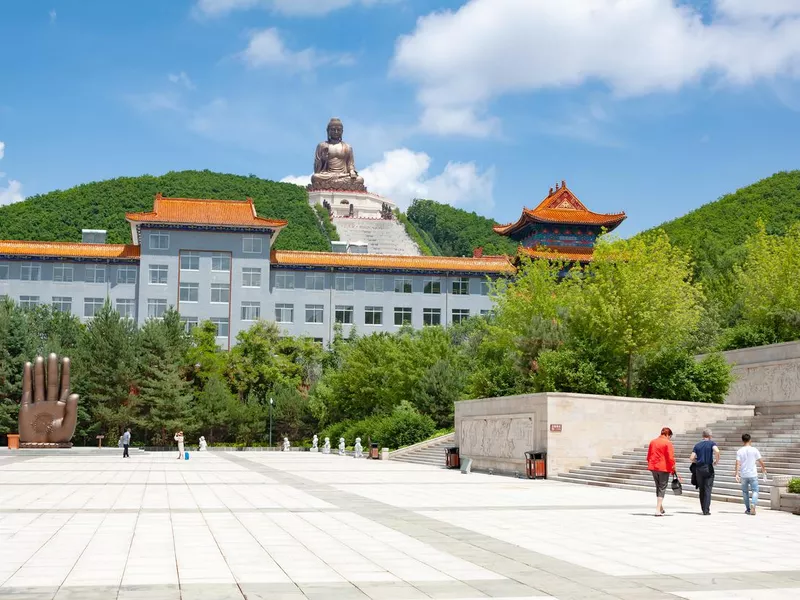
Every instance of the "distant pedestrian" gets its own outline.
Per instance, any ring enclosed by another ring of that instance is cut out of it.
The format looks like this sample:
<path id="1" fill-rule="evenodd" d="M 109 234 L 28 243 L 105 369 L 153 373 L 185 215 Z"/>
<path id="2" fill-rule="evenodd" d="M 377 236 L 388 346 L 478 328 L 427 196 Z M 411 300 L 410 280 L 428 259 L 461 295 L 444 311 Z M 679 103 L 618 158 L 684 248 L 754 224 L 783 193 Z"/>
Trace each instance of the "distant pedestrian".
<path id="1" fill-rule="evenodd" d="M 756 463 L 760 464 L 765 480 L 767 472 L 765 465 L 759 450 L 751 445 L 751 438 L 750 434 L 744 433 L 742 437 L 743 446 L 737 452 L 735 466 L 735 478 L 737 483 L 740 483 L 743 498 L 746 509 L 746 514 L 752 515 L 756 514 L 759 492 L 759 486 L 757 468 Z M 750 492 L 752 492 L 752 504 L 750 498 Z"/>
<path id="2" fill-rule="evenodd" d="M 180 461 L 184 456 L 184 435 L 182 431 L 180 431 L 175 433 L 174 439 L 178 445 L 178 458 Z"/>
<path id="3" fill-rule="evenodd" d="M 129 449 L 131 434 L 130 428 L 126 428 L 128 429 L 123 433 L 122 437 L 123 453 L 123 458 L 129 458 Z"/>
<path id="4" fill-rule="evenodd" d="M 715 475 L 715 467 L 718 463 L 720 458 L 719 446 L 712 439 L 712 433 L 710 429 L 703 430 L 703 440 L 697 443 L 694 447 L 691 456 L 691 462 L 695 464 L 696 468 L 695 472 L 696 476 L 700 502 L 703 515 L 710 515 L 710 505 Z"/>
<path id="5" fill-rule="evenodd" d="M 657 503 L 655 516 L 660 517 L 664 515 L 663 501 L 671 474 L 675 475 L 679 481 L 683 481 L 676 471 L 676 464 L 673 445 L 671 441 L 674 432 L 668 427 L 663 427 L 659 437 L 650 442 L 647 457 L 648 469 L 652 474 L 656 489 Z"/>

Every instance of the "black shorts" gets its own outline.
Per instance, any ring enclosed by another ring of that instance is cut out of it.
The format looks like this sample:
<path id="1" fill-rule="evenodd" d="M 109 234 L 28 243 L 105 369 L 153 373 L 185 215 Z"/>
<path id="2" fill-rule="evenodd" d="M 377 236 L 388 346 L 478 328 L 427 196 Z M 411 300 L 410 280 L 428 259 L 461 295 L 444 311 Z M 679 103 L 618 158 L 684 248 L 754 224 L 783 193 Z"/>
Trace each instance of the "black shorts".
<path id="1" fill-rule="evenodd" d="M 656 493 L 657 497 L 664 498 L 669 481 L 670 474 L 667 472 L 651 471 L 656 487 Z"/>

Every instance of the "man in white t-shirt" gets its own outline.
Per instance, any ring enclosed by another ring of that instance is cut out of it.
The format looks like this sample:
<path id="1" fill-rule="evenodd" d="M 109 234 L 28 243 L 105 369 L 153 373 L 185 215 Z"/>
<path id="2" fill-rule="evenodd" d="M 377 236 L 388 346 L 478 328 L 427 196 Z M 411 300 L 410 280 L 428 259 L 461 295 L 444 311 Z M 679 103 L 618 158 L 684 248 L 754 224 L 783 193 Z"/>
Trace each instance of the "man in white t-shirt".
<path id="1" fill-rule="evenodd" d="M 751 445 L 751 436 L 746 433 L 742 435 L 743 446 L 737 451 L 735 469 L 735 476 L 737 483 L 740 483 L 744 502 L 746 509 L 746 514 L 755 515 L 758 498 L 759 489 L 757 469 L 756 463 L 760 464 L 763 473 L 766 480 L 766 470 L 765 465 L 759 450 Z M 750 491 L 752 491 L 752 505 L 750 498 Z"/>

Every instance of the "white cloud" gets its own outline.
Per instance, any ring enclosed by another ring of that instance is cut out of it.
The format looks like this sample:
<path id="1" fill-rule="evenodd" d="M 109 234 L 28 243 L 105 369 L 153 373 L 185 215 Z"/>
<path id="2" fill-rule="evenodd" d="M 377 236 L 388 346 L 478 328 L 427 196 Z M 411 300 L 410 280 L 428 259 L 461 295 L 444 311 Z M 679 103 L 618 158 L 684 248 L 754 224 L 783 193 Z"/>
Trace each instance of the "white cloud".
<path id="1" fill-rule="evenodd" d="M 8 186 L 4 187 L 0 184 L 0 206 L 15 203 L 24 200 L 24 196 L 22 194 L 22 186 L 20 182 L 12 179 L 8 181 Z"/>
<path id="2" fill-rule="evenodd" d="M 391 71 L 419 86 L 418 99 L 423 109 L 421 125 L 426 131 L 439 134 L 464 133 L 484 137 L 496 130 L 496 123 L 484 113 L 491 100 L 507 94 L 577 86 L 590 82 L 602 82 L 618 96 L 639 96 L 657 92 L 673 92 L 711 76 L 731 85 L 746 85 L 780 76 L 800 77 L 800 3 L 796 0 L 717 0 L 715 17 L 706 23 L 697 11 L 671 0 L 471 0 L 459 9 L 436 12 L 419 19 L 415 31 L 398 39 Z"/>
<path id="3" fill-rule="evenodd" d="M 371 6 L 382 3 L 390 3 L 398 0 L 198 0 L 193 12 L 198 16 L 213 17 L 219 17 L 234 11 L 243 10 L 248 10 L 256 8 L 273 11 L 281 14 L 295 16 L 322 16 L 334 11 L 356 5 Z"/>
<path id="4" fill-rule="evenodd" d="M 176 111 L 181 109 L 181 104 L 179 95 L 171 92 L 149 92 L 151 93 L 133 94 L 126 97 L 132 106 L 141 112 L 150 112 L 167 110 Z"/>
<path id="5" fill-rule="evenodd" d="M 181 71 L 180 73 L 176 74 L 169 73 L 168 77 L 169 81 L 173 83 L 184 87 L 189 90 L 194 90 L 196 86 L 185 72 Z"/>
<path id="6" fill-rule="evenodd" d="M 293 51 L 287 48 L 276 28 L 269 28 L 252 34 L 247 48 L 240 54 L 249 66 L 254 68 L 265 67 L 284 67 L 298 71 L 309 71 L 321 65 L 330 64 L 341 66 L 353 64 L 353 59 L 350 55 L 342 54 L 321 55 L 315 49 L 310 47 L 299 51 Z"/>
<path id="7" fill-rule="evenodd" d="M 49 14 L 50 23 L 55 23 L 57 19 L 57 13 L 55 9 L 51 9 L 48 14 Z"/>
<path id="8" fill-rule="evenodd" d="M 481 173 L 474 163 L 449 162 L 440 174 L 432 176 L 428 175 L 432 159 L 425 152 L 414 152 L 406 148 L 401 148 L 383 153 L 383 158 L 360 171 L 369 190 L 392 200 L 402 208 L 406 208 L 414 198 L 428 198 L 453 205 L 479 205 L 483 208 L 489 208 L 494 205 L 493 194 L 494 172 L 492 168 Z M 310 176 L 290 176 L 280 180 L 306 186 L 310 181 Z"/>
<path id="9" fill-rule="evenodd" d="M 5 147 L 5 143 L 1 141 L 0 142 L 0 158 L 1 160 L 4 156 Z"/>

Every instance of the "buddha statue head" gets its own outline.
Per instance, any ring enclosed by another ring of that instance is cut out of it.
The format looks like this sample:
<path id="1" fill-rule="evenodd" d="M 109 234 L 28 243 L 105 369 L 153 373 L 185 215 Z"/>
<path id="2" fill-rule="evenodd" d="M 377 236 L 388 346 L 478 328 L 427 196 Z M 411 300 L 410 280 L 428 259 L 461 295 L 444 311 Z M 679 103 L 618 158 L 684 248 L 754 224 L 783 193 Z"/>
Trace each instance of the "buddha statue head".
<path id="1" fill-rule="evenodd" d="M 343 135 L 343 126 L 342 121 L 338 118 L 332 118 L 329 122 L 327 127 L 328 141 L 329 144 L 336 144 L 341 143 Z"/>

